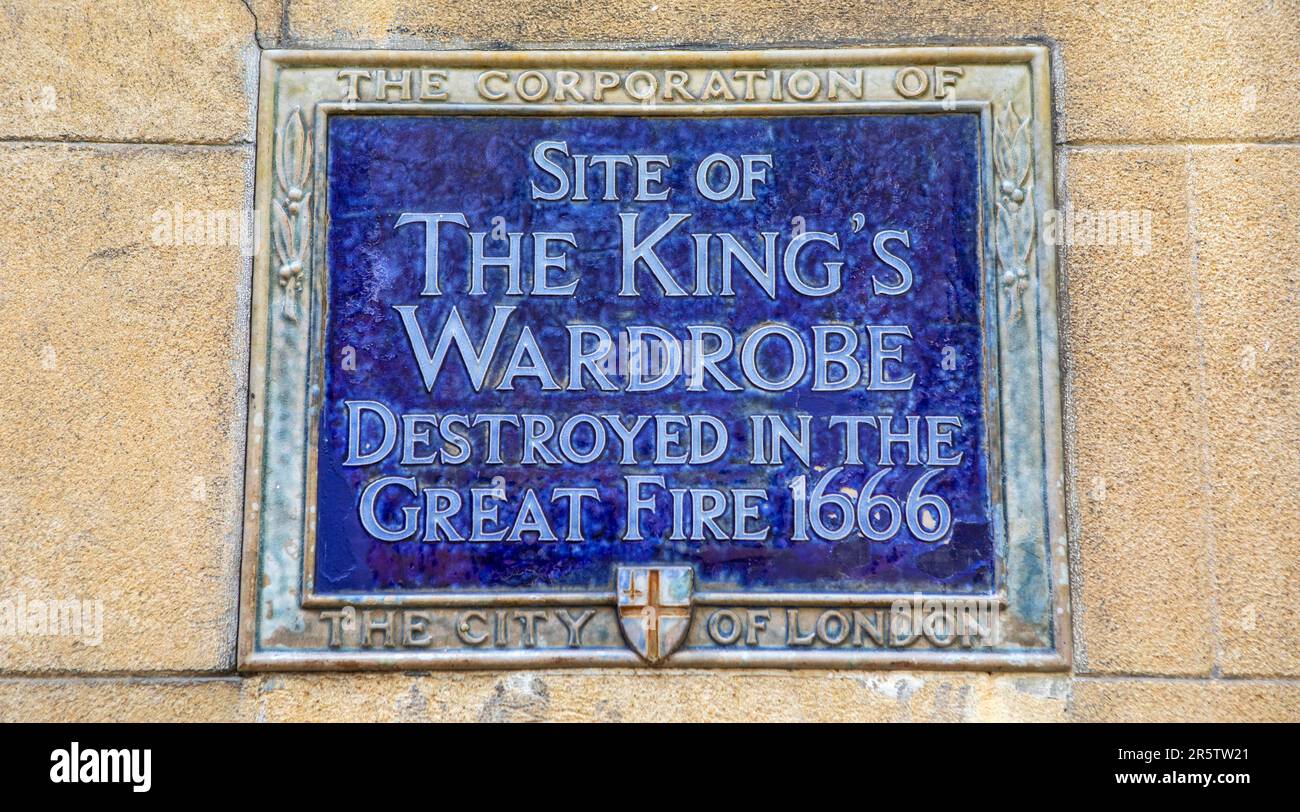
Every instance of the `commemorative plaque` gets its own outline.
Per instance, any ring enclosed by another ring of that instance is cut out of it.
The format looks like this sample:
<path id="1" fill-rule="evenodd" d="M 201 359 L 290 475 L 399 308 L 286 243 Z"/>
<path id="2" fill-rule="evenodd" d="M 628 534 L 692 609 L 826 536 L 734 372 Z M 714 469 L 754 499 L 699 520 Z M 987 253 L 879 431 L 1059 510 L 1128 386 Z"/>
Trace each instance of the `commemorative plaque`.
<path id="1" fill-rule="evenodd" d="M 240 655 L 243 668 L 460 668 L 586 665 L 1059 668 L 1068 664 L 1069 639 L 1061 467 L 1055 257 L 1036 227 L 1054 200 L 1047 53 L 1036 47 L 723 52 L 267 52 L 262 67 L 256 202 L 266 236 L 255 264 Z"/>

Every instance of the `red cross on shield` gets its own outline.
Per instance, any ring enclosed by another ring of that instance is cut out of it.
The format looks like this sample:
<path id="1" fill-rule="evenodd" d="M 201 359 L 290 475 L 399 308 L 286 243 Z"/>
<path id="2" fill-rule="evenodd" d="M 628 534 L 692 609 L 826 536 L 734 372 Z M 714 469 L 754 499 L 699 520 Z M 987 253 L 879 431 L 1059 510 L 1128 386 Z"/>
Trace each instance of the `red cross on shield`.
<path id="1" fill-rule="evenodd" d="M 619 567 L 617 573 L 617 602 L 620 624 L 627 644 L 649 663 L 654 664 L 664 660 L 684 642 L 691 623 L 691 606 L 693 586 L 693 570 L 689 567 Z"/>

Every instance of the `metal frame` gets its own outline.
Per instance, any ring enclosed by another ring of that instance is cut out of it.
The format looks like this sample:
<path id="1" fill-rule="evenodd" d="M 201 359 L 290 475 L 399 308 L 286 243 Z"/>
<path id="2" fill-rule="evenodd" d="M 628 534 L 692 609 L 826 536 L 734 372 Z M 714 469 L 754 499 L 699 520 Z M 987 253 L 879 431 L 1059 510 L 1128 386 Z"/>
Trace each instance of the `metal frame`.
<path id="1" fill-rule="evenodd" d="M 322 642 L 322 612 L 348 613 L 426 608 L 435 621 L 456 623 L 454 609 L 498 610 L 502 607 L 594 607 L 602 624 L 616 629 L 614 591 L 480 592 L 325 595 L 314 594 L 316 443 L 323 375 L 320 348 L 326 319 L 325 251 L 328 117 L 339 112 L 384 114 L 611 115 L 787 115 L 864 112 L 977 113 L 981 122 L 981 194 L 986 437 L 998 567 L 992 598 L 1012 620 L 1012 643 L 982 650 L 786 648 L 743 649 L 689 644 L 666 661 L 669 666 L 1027 668 L 1066 669 L 1070 653 L 1058 363 L 1056 256 L 1044 241 L 1035 239 L 1035 225 L 1054 203 L 1048 52 L 1038 46 L 743 51 L 267 51 L 262 61 L 256 180 L 257 221 L 272 235 L 259 246 L 254 275 L 239 662 L 244 669 L 457 668 L 634 665 L 643 661 L 607 634 L 604 646 L 479 649 L 455 644 L 428 650 L 377 650 L 333 648 Z M 868 98 L 850 101 L 620 102 L 498 102 L 475 97 L 472 77 L 481 70 L 661 70 L 667 68 L 696 72 L 733 68 L 864 68 Z M 338 69 L 436 69 L 447 73 L 447 102 L 344 101 Z M 944 600 L 967 596 L 830 593 L 741 593 L 697 592 L 695 607 L 870 607 L 916 597 Z M 899 68 L 957 66 L 965 71 L 957 99 L 905 98 L 891 83 Z"/>

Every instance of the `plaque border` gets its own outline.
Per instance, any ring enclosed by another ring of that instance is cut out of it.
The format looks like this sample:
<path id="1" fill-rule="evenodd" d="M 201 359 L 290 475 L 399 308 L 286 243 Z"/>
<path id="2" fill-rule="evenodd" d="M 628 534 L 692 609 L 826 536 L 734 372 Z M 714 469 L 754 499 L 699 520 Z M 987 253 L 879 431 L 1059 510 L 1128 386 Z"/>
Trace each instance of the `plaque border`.
<path id="1" fill-rule="evenodd" d="M 633 652 L 616 648 L 388 651 L 299 648 L 283 642 L 285 628 L 301 630 L 303 611 L 343 607 L 613 606 L 614 591 L 404 593 L 400 595 L 317 595 L 313 593 L 316 424 L 322 395 L 316 367 L 324 316 L 325 189 L 328 116 L 339 112 L 552 115 L 777 115 L 862 112 L 976 112 L 981 116 L 980 194 L 986 432 L 997 566 L 994 593 L 983 595 L 1016 612 L 1037 613 L 1042 631 L 1027 645 L 997 650 L 895 649 L 688 648 L 671 655 L 669 667 L 878 667 L 1053 670 L 1069 668 L 1071 656 L 1068 562 L 1064 510 L 1057 299 L 1057 257 L 1036 230 L 1055 198 L 1049 56 L 1043 45 L 800 49 L 725 51 L 343 51 L 263 51 L 257 127 L 255 217 L 270 239 L 260 239 L 254 261 L 238 661 L 243 670 L 348 670 L 386 668 L 495 668 L 643 664 Z M 993 96 L 953 102 L 902 98 L 866 101 L 698 102 L 694 104 L 442 102 L 434 111 L 428 103 L 345 101 L 294 82 L 294 70 L 342 68 L 664 68 L 931 67 L 939 65 L 1022 66 L 1027 78 Z M 697 606 L 880 606 L 899 599 L 898 593 L 758 593 L 697 592 Z M 1029 205 L 1010 207 L 1005 164 L 1014 149 L 1028 150 L 1027 184 L 1012 187 Z M 1007 263 L 1003 242 L 1015 243 L 1017 223 L 1005 212 L 1031 212 L 1024 264 Z M 275 639 L 262 639 L 259 620 L 279 612 L 291 616 Z M 1012 507 L 1008 493 L 1021 491 L 1041 494 L 1041 517 L 1025 519 L 1030 498 Z M 1030 464 L 1031 482 L 1005 462 L 1007 455 Z M 1027 133 L 1027 144 L 1005 146 L 1006 138 Z M 1039 409 L 1014 409 L 1027 401 Z"/>

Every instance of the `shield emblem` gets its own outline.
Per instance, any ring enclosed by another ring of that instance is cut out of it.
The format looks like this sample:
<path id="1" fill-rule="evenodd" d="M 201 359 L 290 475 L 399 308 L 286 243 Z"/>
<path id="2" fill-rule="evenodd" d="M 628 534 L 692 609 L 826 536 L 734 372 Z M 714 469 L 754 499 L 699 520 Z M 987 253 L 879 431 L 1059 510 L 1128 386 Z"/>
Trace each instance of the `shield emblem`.
<path id="1" fill-rule="evenodd" d="M 617 596 L 620 625 L 628 645 L 649 663 L 654 664 L 664 660 L 683 643 L 691 623 L 691 605 L 693 585 L 693 570 L 689 567 L 620 567 L 617 572 Z"/>

